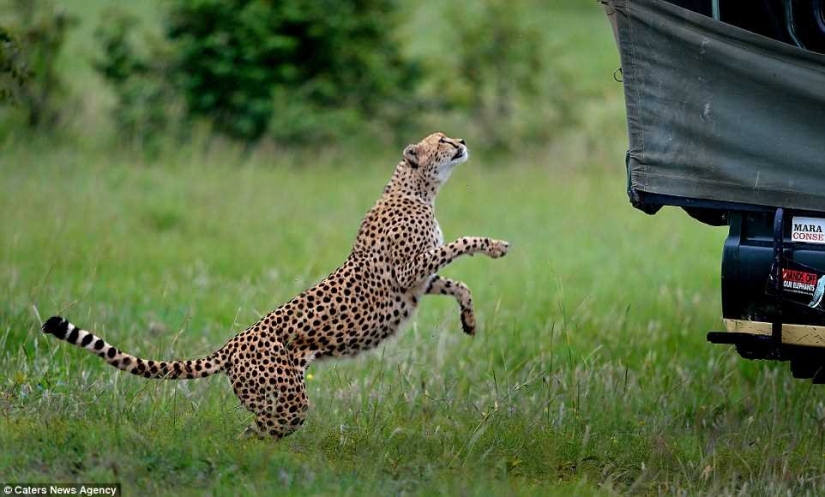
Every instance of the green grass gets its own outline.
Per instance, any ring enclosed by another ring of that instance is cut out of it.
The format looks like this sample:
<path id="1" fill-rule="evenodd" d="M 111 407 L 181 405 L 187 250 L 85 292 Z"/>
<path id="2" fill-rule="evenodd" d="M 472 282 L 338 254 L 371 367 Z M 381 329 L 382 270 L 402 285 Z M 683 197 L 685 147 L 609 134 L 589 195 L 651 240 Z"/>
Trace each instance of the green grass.
<path id="1" fill-rule="evenodd" d="M 357 359 L 317 364 L 309 385 L 312 409 L 304 429 L 280 443 L 238 440 L 251 417 L 239 407 L 223 376 L 194 382 L 152 382 L 113 371 L 92 355 L 39 334 L 40 318 L 60 312 L 128 351 L 151 358 L 195 357 L 217 348 L 235 332 L 334 269 L 347 252 L 362 214 L 371 205 L 394 165 L 394 153 L 354 167 L 349 157 L 319 156 L 313 168 L 266 164 L 267 155 L 254 155 L 239 166 L 232 153 L 193 153 L 188 159 L 148 167 L 128 164 L 128 157 L 26 144 L 9 146 L 0 191 L 0 385 L 0 476 L 15 481 L 122 481 L 126 492 L 293 494 L 454 494 L 723 493 L 821 492 L 824 464 L 821 396 L 810 385 L 792 380 L 786 368 L 742 361 L 732 351 L 704 343 L 704 332 L 720 326 L 718 267 L 724 230 L 701 226 L 674 209 L 650 218 L 633 210 L 626 201 L 620 169 L 603 167 L 621 157 L 617 144 L 569 154 L 563 165 L 546 158 L 491 164 L 477 156 L 455 173 L 439 199 L 438 213 L 448 239 L 471 233 L 510 239 L 512 254 L 498 262 L 483 258 L 460 260 L 445 271 L 473 287 L 481 328 L 475 339 L 462 335 L 454 301 L 427 297 L 415 322 L 396 339 Z"/>
<path id="2" fill-rule="evenodd" d="M 3 141 L 0 167 L 0 481 L 122 482 L 125 494 L 339 494 L 556 495 L 625 494 L 736 495 L 821 494 L 825 491 L 825 410 L 818 387 L 792 379 L 786 365 L 746 362 L 729 349 L 705 343 L 705 331 L 720 328 L 719 264 L 725 229 L 702 226 L 673 208 L 650 217 L 632 209 L 626 199 L 622 164 L 625 142 L 621 88 L 610 77 L 617 64 L 608 26 L 599 12 L 566 7 L 548 15 L 548 38 L 561 44 L 560 65 L 580 78 L 584 97 L 576 105 L 580 126 L 563 132 L 545 146 L 495 157 L 477 154 L 454 174 L 438 201 L 438 216 L 448 240 L 464 235 L 487 235 L 511 241 L 511 255 L 495 261 L 481 257 L 461 259 L 442 273 L 466 281 L 473 290 L 480 328 L 475 339 L 463 335 L 455 302 L 428 296 L 415 320 L 399 337 L 356 359 L 313 365 L 309 391 L 312 407 L 304 428 L 281 442 L 239 439 L 250 420 L 221 375 L 194 382 L 149 381 L 116 372 L 93 355 L 40 334 L 41 319 L 60 312 L 128 352 L 157 359 L 201 356 L 335 268 L 347 254 L 362 215 L 371 206 L 398 160 L 398 150 L 384 149 L 379 153 L 333 148 L 309 154 L 262 147 L 245 156 L 219 140 L 166 149 L 156 161 L 110 148 L 93 138 L 105 132 L 106 93 L 87 65 L 97 13 L 112 1 L 77 0 L 86 24 L 68 46 L 82 107 L 76 119 L 93 139 L 11 137 Z"/>

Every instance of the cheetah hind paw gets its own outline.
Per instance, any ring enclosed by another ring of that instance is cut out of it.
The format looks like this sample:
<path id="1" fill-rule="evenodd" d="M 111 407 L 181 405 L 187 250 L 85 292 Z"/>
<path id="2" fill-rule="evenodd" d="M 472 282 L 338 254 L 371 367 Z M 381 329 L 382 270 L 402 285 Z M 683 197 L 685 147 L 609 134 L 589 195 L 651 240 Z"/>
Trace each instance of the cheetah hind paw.
<path id="1" fill-rule="evenodd" d="M 238 437 L 239 440 L 264 440 L 265 436 L 254 426 L 248 426 Z"/>
<path id="2" fill-rule="evenodd" d="M 476 333 L 476 322 L 474 313 L 468 310 L 461 313 L 461 320 L 463 332 L 473 337 Z"/>

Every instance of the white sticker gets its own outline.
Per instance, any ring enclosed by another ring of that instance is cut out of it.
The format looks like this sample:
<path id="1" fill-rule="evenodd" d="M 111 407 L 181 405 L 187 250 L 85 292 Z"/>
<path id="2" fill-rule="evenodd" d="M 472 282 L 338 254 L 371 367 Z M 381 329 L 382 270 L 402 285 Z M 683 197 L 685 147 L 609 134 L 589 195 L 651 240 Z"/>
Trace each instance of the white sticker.
<path id="1" fill-rule="evenodd" d="M 794 216 L 792 219 L 792 233 L 791 237 L 794 242 L 799 242 L 819 244 L 825 244 L 825 219 L 806 217 L 800 217 Z"/>

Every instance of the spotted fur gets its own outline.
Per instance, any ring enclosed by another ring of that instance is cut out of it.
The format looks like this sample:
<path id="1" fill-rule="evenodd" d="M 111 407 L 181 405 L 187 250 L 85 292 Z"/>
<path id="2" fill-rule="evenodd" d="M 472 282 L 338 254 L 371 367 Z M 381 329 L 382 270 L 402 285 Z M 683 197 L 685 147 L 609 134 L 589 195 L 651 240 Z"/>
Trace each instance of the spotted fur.
<path id="1" fill-rule="evenodd" d="M 455 166 L 467 160 L 468 152 L 464 140 L 447 138 L 443 133 L 435 133 L 404 149 L 403 157 L 381 196 L 362 222 L 353 248 L 343 265 L 319 283 L 271 312 L 208 357 L 183 361 L 158 361 L 146 360 L 121 351 L 92 333 L 78 328 L 57 315 L 44 322 L 43 331 L 98 355 L 114 367 L 146 378 L 167 379 L 194 379 L 220 372 L 227 373 L 235 393 L 245 407 L 256 415 L 255 433 L 281 438 L 295 431 L 305 420 L 308 404 L 304 379 L 308 367 L 315 359 L 348 356 L 372 348 L 396 332 L 405 320 L 409 319 L 424 294 L 451 295 L 459 304 L 463 329 L 472 336 L 476 331 L 476 322 L 470 290 L 464 283 L 438 276 L 437 272 L 459 256 L 480 253 L 496 259 L 507 254 L 509 243 L 482 237 L 463 237 L 445 245 L 441 230 L 434 216 L 434 200 Z"/>

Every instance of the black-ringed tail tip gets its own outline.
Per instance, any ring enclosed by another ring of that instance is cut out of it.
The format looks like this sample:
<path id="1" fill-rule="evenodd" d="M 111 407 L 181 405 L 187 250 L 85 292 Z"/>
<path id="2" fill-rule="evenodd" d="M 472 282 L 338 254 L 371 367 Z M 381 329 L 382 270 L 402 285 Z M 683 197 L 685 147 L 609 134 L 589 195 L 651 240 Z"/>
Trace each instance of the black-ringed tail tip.
<path id="1" fill-rule="evenodd" d="M 114 347 L 92 333 L 81 329 L 75 326 L 65 319 L 59 316 L 53 316 L 46 321 L 41 328 L 44 333 L 53 335 L 57 338 L 86 349 L 104 358 L 113 359 L 117 356 L 127 354 L 122 354 Z M 119 362 L 113 365 L 118 366 Z"/>
<path id="2" fill-rule="evenodd" d="M 53 316 L 44 323 L 41 328 L 42 331 L 47 334 L 52 334 L 60 339 L 64 339 L 69 330 L 70 323 L 65 319 L 59 316 Z"/>
<path id="3" fill-rule="evenodd" d="M 89 332 L 83 330 L 73 325 L 67 320 L 59 316 L 53 316 L 46 321 L 42 327 L 42 331 L 47 334 L 52 334 L 57 338 L 87 349 L 98 354 L 102 357 L 114 358 L 119 353 L 116 348 L 108 344 L 102 339 Z"/>

